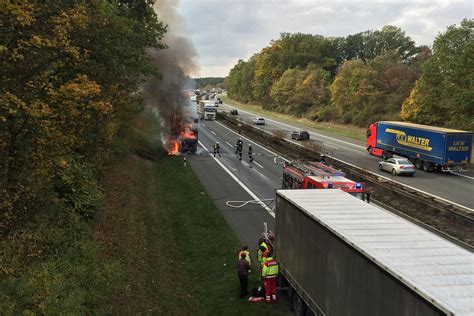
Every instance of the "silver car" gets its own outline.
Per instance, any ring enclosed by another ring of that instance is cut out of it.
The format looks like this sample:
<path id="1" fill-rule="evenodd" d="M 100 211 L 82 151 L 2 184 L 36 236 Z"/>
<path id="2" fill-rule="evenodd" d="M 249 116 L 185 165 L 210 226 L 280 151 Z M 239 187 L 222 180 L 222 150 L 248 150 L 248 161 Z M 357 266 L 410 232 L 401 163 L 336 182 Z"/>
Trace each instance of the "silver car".
<path id="1" fill-rule="evenodd" d="M 398 175 L 405 174 L 411 176 L 414 174 L 416 169 L 414 165 L 408 160 L 404 158 L 391 158 L 386 160 L 379 163 L 379 170 L 383 171 L 383 170 L 391 172 L 394 175 Z"/>
<path id="2" fill-rule="evenodd" d="M 257 117 L 259 118 L 255 118 L 253 121 L 254 124 L 259 125 L 265 125 L 265 119 L 261 117 Z"/>

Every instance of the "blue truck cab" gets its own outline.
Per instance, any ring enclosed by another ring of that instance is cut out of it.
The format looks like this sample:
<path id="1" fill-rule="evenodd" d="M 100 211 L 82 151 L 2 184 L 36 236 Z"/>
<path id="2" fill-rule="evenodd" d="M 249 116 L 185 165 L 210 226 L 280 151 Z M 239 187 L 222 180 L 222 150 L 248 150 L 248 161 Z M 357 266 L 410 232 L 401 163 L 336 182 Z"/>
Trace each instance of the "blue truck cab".
<path id="1" fill-rule="evenodd" d="M 369 125 L 367 132 L 367 141 L 366 148 L 370 154 L 384 158 L 388 158 L 394 155 L 394 154 L 408 158 L 417 168 L 426 171 L 431 171 L 435 169 L 447 172 L 456 169 L 464 170 L 472 160 L 472 149 L 473 133 L 465 131 L 436 127 L 418 124 L 404 122 L 386 121 L 381 121 Z"/>

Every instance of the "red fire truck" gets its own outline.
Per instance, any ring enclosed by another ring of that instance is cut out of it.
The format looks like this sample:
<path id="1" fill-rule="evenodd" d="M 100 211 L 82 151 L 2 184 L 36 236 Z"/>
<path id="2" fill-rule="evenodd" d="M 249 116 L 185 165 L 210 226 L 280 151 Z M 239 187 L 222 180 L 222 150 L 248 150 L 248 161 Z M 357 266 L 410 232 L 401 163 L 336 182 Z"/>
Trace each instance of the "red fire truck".
<path id="1" fill-rule="evenodd" d="M 364 183 L 360 182 L 355 182 L 346 178 L 344 173 L 321 163 L 315 162 L 298 162 L 292 161 L 284 165 L 283 172 L 283 189 L 329 189 L 333 188 L 342 190 L 358 197 L 364 200 Z"/>

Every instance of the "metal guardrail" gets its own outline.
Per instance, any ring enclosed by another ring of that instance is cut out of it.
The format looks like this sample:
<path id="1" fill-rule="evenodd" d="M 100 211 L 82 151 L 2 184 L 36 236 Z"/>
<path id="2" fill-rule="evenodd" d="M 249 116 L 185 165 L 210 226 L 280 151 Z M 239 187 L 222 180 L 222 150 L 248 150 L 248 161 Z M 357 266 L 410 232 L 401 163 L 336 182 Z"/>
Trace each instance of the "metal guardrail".
<path id="1" fill-rule="evenodd" d="M 280 137 L 276 137 L 271 133 L 221 113 L 219 113 L 220 121 L 227 125 L 237 129 L 237 124 L 241 124 L 241 133 L 248 137 L 256 138 L 262 143 L 281 153 L 291 159 L 302 159 L 323 161 L 345 172 L 347 177 L 355 181 L 363 181 L 370 189 L 372 198 L 378 202 L 406 215 L 406 217 L 413 218 L 417 221 L 434 228 L 435 232 L 447 235 L 449 239 L 472 251 L 474 243 L 474 210 L 460 205 L 450 203 L 433 195 L 423 192 L 362 168 L 328 155 L 324 155 L 300 144 Z"/>

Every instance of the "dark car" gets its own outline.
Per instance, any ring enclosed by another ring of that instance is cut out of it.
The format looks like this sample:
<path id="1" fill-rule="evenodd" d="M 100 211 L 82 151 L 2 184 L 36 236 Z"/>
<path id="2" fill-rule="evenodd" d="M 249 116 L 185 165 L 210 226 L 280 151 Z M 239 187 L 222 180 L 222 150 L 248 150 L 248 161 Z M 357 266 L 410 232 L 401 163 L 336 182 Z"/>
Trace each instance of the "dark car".
<path id="1" fill-rule="evenodd" d="M 231 111 L 230 109 L 230 114 L 233 115 L 238 115 L 238 110 L 236 109 L 232 109 Z"/>
<path id="2" fill-rule="evenodd" d="M 308 132 L 306 131 L 295 131 L 291 133 L 291 138 L 296 140 L 301 141 L 309 140 L 310 138 L 310 136 Z"/>

